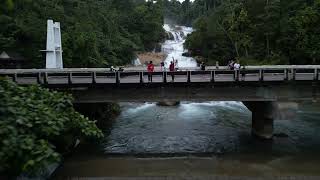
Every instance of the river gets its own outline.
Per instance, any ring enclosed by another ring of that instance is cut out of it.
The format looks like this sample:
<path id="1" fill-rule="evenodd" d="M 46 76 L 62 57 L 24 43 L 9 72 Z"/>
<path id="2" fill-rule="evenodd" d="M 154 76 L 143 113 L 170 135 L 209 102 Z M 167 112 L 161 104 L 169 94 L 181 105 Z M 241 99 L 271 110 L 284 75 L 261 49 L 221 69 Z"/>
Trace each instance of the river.
<path id="1" fill-rule="evenodd" d="M 122 113 L 115 121 L 102 142 L 90 146 L 77 149 L 74 154 L 66 159 L 63 164 L 56 172 L 55 177 L 107 177 L 118 176 L 123 177 L 140 176 L 210 176 L 219 175 L 242 176 L 275 176 L 279 175 L 288 176 L 311 176 L 320 175 L 320 133 L 317 133 L 320 129 L 320 105 L 316 103 L 300 103 L 297 119 L 282 121 L 275 121 L 275 138 L 271 141 L 261 141 L 251 137 L 251 112 L 240 102 L 182 102 L 177 106 L 171 107 L 157 106 L 155 102 L 141 103 L 121 103 Z M 182 57 L 184 37 L 188 33 L 192 32 L 192 28 L 180 27 L 178 31 L 165 25 L 166 30 L 171 33 L 178 34 L 174 39 L 166 41 L 162 48 L 169 54 L 166 62 L 170 62 L 172 57 L 179 60 L 179 66 L 186 67 L 196 67 L 195 59 Z"/>

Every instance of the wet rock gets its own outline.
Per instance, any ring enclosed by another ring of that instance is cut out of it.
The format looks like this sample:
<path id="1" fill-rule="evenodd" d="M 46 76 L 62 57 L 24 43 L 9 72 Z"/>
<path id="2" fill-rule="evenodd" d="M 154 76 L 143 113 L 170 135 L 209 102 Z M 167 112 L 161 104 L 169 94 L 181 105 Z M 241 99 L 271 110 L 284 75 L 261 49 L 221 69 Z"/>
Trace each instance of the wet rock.
<path id="1" fill-rule="evenodd" d="M 191 53 L 187 52 L 185 52 L 181 55 L 187 57 L 191 57 Z"/>
<path id="2" fill-rule="evenodd" d="M 167 32 L 166 34 L 166 38 L 164 39 L 169 40 L 174 40 L 175 39 L 173 34 L 171 32 Z"/>
<path id="3" fill-rule="evenodd" d="M 161 101 L 163 102 L 158 102 L 157 105 L 160 106 L 176 106 L 180 104 L 180 102 L 178 101 Z"/>

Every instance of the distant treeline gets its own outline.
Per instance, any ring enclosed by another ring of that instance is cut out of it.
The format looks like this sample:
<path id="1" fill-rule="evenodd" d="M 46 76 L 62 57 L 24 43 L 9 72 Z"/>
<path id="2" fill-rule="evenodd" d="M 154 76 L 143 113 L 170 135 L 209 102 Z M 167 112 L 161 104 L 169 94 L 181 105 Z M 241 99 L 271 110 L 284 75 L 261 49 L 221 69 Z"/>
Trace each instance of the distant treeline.
<path id="1" fill-rule="evenodd" d="M 161 0 L 155 1 L 135 0 L 41 0 L 5 0 L 0 7 L 0 51 L 4 50 L 17 52 L 28 59 L 30 67 L 43 67 L 44 58 L 39 50 L 45 49 L 46 31 L 46 20 L 50 18 L 61 23 L 62 27 L 63 54 L 65 67 L 105 67 L 109 65 L 121 65 L 129 63 L 134 57 L 136 51 L 149 51 L 154 49 L 158 43 L 163 40 L 164 34 L 162 26 L 164 21 L 182 25 L 192 26 L 197 30 L 188 37 L 184 47 L 189 49 L 193 56 L 198 56 L 205 59 L 211 65 L 216 61 L 225 62 L 232 58 L 238 58 L 242 64 L 320 64 L 320 0 L 196 0 L 192 2 L 188 0 L 181 3 L 176 0 Z"/>
<path id="2" fill-rule="evenodd" d="M 165 17 L 183 25 L 188 25 L 192 24 L 197 31 L 188 37 L 185 47 L 189 49 L 194 56 L 200 56 L 204 58 L 211 64 L 218 60 L 224 62 L 232 58 L 238 58 L 244 64 L 320 64 L 320 0 L 195 0 L 194 2 L 186 1 L 180 4 L 177 0 L 168 1 L 166 0 L 167 6 Z"/>
<path id="3" fill-rule="evenodd" d="M 65 67 L 105 67 L 109 65 L 120 65 L 129 63 L 134 57 L 136 51 L 152 50 L 156 45 L 156 43 L 162 41 L 164 33 L 162 28 L 163 22 L 163 16 L 162 3 L 147 2 L 143 0 L 49 0 L 4 0 L 0 7 L 0 51 L 13 51 L 19 53 L 30 61 L 29 67 L 43 67 L 44 62 L 44 58 L 40 51 L 46 48 L 46 23 L 48 18 L 62 23 L 62 44 L 64 52 L 63 56 Z"/>

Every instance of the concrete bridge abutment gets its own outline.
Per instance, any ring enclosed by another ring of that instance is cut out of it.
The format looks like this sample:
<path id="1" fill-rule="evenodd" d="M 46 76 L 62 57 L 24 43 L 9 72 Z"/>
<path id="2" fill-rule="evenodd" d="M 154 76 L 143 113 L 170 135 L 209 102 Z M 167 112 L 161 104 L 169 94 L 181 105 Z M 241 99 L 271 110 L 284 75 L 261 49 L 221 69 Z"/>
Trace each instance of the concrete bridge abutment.
<path id="1" fill-rule="evenodd" d="M 273 102 L 265 102 L 261 101 L 263 102 L 243 102 L 246 107 L 252 112 L 252 132 L 253 136 L 263 139 L 272 139 L 274 126 L 273 127 L 274 122 L 273 111 Z"/>
<path id="2" fill-rule="evenodd" d="M 298 107 L 298 103 L 294 102 L 284 102 L 264 101 L 247 101 L 242 103 L 252 112 L 252 134 L 257 137 L 263 139 L 272 139 L 273 135 L 274 125 L 274 121 L 277 120 L 292 120 L 296 118 Z"/>

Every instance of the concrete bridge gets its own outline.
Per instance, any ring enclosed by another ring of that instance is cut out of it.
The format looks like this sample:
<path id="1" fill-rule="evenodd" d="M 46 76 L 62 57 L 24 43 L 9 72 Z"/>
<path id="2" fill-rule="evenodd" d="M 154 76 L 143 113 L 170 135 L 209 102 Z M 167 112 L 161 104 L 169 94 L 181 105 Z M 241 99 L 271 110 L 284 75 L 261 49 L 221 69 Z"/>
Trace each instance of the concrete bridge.
<path id="1" fill-rule="evenodd" d="M 157 69 L 153 74 L 153 83 L 148 83 L 148 73 L 142 69 L 136 68 L 125 68 L 123 72 L 112 72 L 108 69 L 64 69 L 60 70 L 56 69 L 4 69 L 0 70 L 0 76 L 5 76 L 21 85 L 38 84 L 53 89 L 62 91 L 66 90 L 72 93 L 75 99 L 75 103 L 95 103 L 116 102 L 149 101 L 153 102 L 166 101 L 242 101 L 252 112 L 252 132 L 259 137 L 266 138 L 271 138 L 273 130 L 273 120 L 292 119 L 297 108 L 296 102 L 303 101 L 316 101 L 320 100 L 319 72 L 320 66 L 249 66 L 243 69 L 237 71 L 225 69 L 227 67 L 208 67 L 206 71 L 201 71 L 197 68 L 189 69 L 184 69 L 174 72 L 162 72 Z M 174 81 L 171 80 L 174 75 Z"/>

